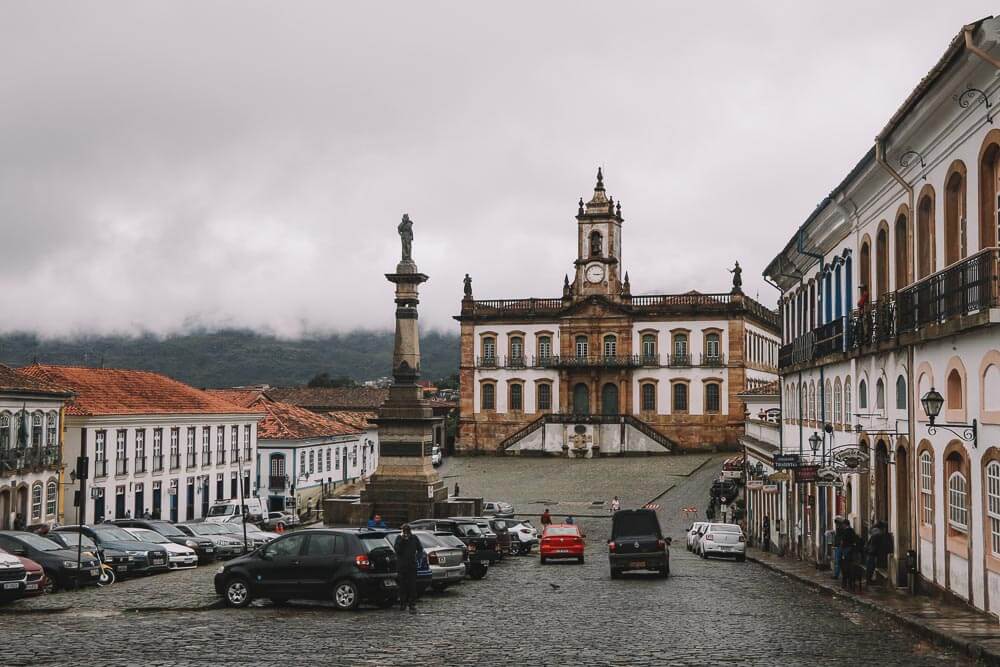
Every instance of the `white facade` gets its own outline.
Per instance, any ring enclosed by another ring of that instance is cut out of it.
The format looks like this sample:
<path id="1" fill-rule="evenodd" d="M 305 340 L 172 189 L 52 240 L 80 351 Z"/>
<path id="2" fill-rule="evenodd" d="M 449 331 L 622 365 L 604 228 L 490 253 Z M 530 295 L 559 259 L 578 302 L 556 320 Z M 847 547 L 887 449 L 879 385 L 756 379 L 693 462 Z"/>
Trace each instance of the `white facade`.
<path id="1" fill-rule="evenodd" d="M 13 528 L 18 515 L 29 526 L 58 522 L 61 508 L 59 501 L 59 477 L 62 460 L 60 449 L 61 427 L 60 417 L 64 401 L 53 397 L 42 397 L 29 394 L 0 394 L 0 530 Z M 26 448 L 19 455 L 18 440 L 22 409 L 27 423 Z"/>
<path id="2" fill-rule="evenodd" d="M 244 480 L 244 497 L 263 495 L 251 484 L 256 477 L 257 420 L 261 415 L 235 414 L 68 416 L 64 449 L 66 460 L 73 461 L 85 451 L 89 466 L 83 522 L 141 516 L 148 510 L 152 516 L 174 521 L 196 520 L 204 517 L 212 503 L 238 498 L 240 478 Z M 71 483 L 65 487 L 66 522 L 77 521 L 74 494 L 80 485 Z"/>

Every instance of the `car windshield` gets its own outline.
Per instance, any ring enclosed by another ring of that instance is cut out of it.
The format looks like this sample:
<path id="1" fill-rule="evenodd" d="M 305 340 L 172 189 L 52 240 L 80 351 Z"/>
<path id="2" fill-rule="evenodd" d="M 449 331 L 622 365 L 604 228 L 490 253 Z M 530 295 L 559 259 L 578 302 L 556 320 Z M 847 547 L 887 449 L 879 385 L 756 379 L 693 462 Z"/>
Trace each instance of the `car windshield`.
<path id="1" fill-rule="evenodd" d="M 461 534 L 468 537 L 482 537 L 483 533 L 476 524 L 460 524 L 458 527 Z"/>
<path id="2" fill-rule="evenodd" d="M 162 544 L 171 542 L 166 537 L 152 530 L 139 528 L 134 528 L 129 530 L 136 538 L 148 543 Z"/>
<path id="3" fill-rule="evenodd" d="M 392 545 L 386 537 L 361 537 L 360 540 L 366 552 L 370 552 L 378 548 L 392 548 Z"/>
<path id="4" fill-rule="evenodd" d="M 75 548 L 81 546 L 84 548 L 96 549 L 97 546 L 92 539 L 87 536 L 78 533 L 62 532 L 56 532 L 59 541 L 65 544 L 69 547 Z"/>
<path id="5" fill-rule="evenodd" d="M 226 533 L 221 527 L 215 524 L 209 524 L 186 524 L 186 527 L 192 531 L 195 535 L 222 535 Z"/>
<path id="6" fill-rule="evenodd" d="M 738 533 L 742 532 L 738 525 L 726 524 L 716 524 L 710 527 L 712 532 L 729 533 Z"/>
<path id="7" fill-rule="evenodd" d="M 151 529 L 158 533 L 167 537 L 186 537 L 185 534 L 174 526 L 168 523 L 156 523 L 151 525 Z"/>
<path id="8" fill-rule="evenodd" d="M 138 541 L 138 538 L 137 538 L 126 531 L 122 528 L 115 526 L 103 526 L 95 528 L 95 532 L 99 535 L 101 539 L 120 541 Z"/>
<path id="9" fill-rule="evenodd" d="M 32 534 L 18 535 L 17 539 L 27 545 L 40 551 L 52 551 L 64 549 L 64 546 L 52 540 Z"/>
<path id="10" fill-rule="evenodd" d="M 547 536 L 575 536 L 579 533 L 576 528 L 572 526 L 551 526 L 545 531 Z"/>
<path id="11" fill-rule="evenodd" d="M 659 535 L 660 533 L 658 522 L 653 512 L 620 512 L 614 515 L 614 521 L 612 533 L 615 536 L 626 536 Z"/>
<path id="12" fill-rule="evenodd" d="M 238 534 L 242 535 L 243 531 L 243 527 L 237 524 L 227 523 L 222 524 L 218 524 L 222 531 L 226 533 L 233 534 Z M 249 525 L 248 527 L 248 533 L 249 531 Z"/>
<path id="13" fill-rule="evenodd" d="M 210 517 L 228 516 L 234 514 L 236 509 L 236 505 L 215 505 L 210 508 L 208 515 Z"/>
<path id="14" fill-rule="evenodd" d="M 506 522 L 501 520 L 497 520 L 492 523 L 492 526 L 494 529 L 501 530 L 507 529 L 508 527 Z"/>

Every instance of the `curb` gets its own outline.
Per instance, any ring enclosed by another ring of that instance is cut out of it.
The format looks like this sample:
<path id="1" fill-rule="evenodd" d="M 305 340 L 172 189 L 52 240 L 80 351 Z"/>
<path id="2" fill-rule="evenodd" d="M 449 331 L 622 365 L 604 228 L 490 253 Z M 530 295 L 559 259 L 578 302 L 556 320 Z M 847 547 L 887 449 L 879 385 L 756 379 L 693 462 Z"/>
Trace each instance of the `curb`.
<path id="1" fill-rule="evenodd" d="M 220 599 L 209 604 L 189 607 L 163 606 L 135 607 L 129 607 L 113 610 L 119 613 L 147 613 L 192 612 L 209 611 L 225 607 L 225 601 Z M 107 611 L 69 606 L 64 607 L 26 608 L 19 608 L 15 606 L 7 606 L 0 609 L 0 616 L 25 614 L 32 615 L 51 615 L 74 612 Z"/>
<path id="2" fill-rule="evenodd" d="M 776 565 L 748 553 L 747 560 L 801 583 L 810 588 L 827 595 L 838 596 L 887 615 L 902 625 L 917 633 L 930 635 L 932 639 L 936 643 L 957 648 L 969 656 L 986 664 L 1000 666 L 1000 653 L 972 640 L 948 633 L 871 599 L 865 598 L 831 585 L 826 585 L 781 568 Z"/>

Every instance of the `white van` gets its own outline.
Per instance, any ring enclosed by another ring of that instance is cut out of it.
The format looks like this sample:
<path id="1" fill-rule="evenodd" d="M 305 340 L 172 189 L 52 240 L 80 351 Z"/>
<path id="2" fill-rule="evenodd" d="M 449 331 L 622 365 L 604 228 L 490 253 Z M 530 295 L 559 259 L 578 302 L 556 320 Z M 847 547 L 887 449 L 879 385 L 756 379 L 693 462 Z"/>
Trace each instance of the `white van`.
<path id="1" fill-rule="evenodd" d="M 245 515 L 249 521 L 260 521 L 266 514 L 266 509 L 261 499 L 254 497 L 243 499 L 242 509 L 239 500 L 232 500 L 216 503 L 210 506 L 208 513 L 204 519 L 208 522 L 225 522 Z"/>

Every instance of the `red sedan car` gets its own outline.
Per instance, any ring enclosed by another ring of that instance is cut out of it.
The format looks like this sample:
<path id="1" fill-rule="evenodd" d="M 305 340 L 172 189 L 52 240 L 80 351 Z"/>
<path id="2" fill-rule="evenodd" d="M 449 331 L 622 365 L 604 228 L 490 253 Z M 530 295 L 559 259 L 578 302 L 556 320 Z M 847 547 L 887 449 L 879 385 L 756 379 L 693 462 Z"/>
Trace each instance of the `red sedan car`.
<path id="1" fill-rule="evenodd" d="M 27 576 L 27 580 L 25 590 L 23 597 L 32 597 L 40 595 L 45 592 L 46 583 L 46 578 L 43 567 L 33 560 L 20 556 L 15 556 L 20 561 L 26 572 Z M 0 553 L 9 553 L 0 548 Z"/>
<path id="2" fill-rule="evenodd" d="M 585 545 L 583 535 L 578 526 L 571 524 L 554 524 L 546 527 L 543 532 L 540 542 L 540 563 L 545 564 L 549 559 L 558 558 L 574 558 L 580 563 L 584 563 L 584 551 Z"/>

